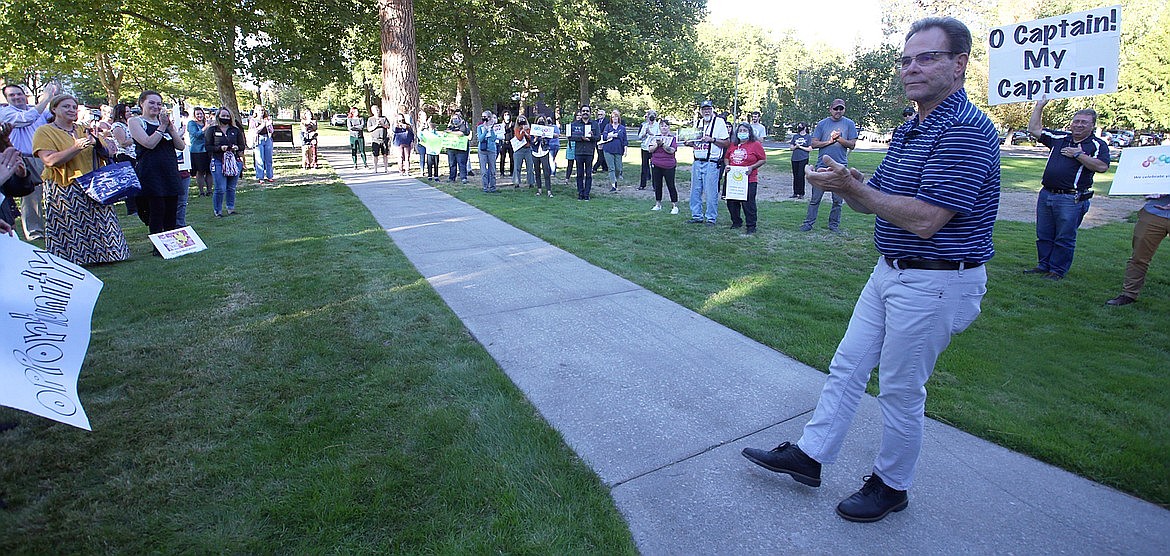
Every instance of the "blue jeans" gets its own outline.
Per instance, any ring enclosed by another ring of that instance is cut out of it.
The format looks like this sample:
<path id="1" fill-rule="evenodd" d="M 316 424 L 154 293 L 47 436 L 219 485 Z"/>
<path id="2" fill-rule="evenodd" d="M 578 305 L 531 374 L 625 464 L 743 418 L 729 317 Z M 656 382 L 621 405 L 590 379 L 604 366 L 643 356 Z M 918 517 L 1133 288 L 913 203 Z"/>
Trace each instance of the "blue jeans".
<path id="1" fill-rule="evenodd" d="M 818 217 L 819 207 L 825 191 L 815 186 L 811 186 L 812 193 L 809 199 L 809 204 L 807 210 L 806 218 L 803 223 L 803 227 L 810 228 L 814 225 Z M 829 216 L 828 228 L 836 231 L 839 227 L 843 200 L 837 193 L 831 193 L 832 204 Z"/>
<path id="2" fill-rule="evenodd" d="M 257 180 L 264 179 L 271 179 L 274 177 L 273 170 L 273 143 L 270 136 L 259 136 L 254 153 L 254 167 Z"/>
<path id="3" fill-rule="evenodd" d="M 986 266 L 954 271 L 936 270 L 899 270 L 891 268 L 882 257 L 876 265 L 856 304 L 846 332 L 830 363 L 829 374 L 814 413 L 797 444 L 809 456 L 823 464 L 830 464 L 836 460 L 872 371 L 878 366 L 880 392 L 878 399 L 883 420 L 882 438 L 872 471 L 893 489 L 908 490 L 912 485 L 922 444 L 926 395 L 925 384 L 931 375 L 938 357 L 949 344 L 952 336 L 965 330 L 979 315 L 981 300 L 986 291 Z"/>
<path id="4" fill-rule="evenodd" d="M 690 205 L 692 220 L 705 220 L 712 223 L 716 222 L 719 204 L 719 194 L 718 185 L 720 174 L 717 162 L 713 161 L 695 161 L 692 167 L 692 182 L 690 198 Z M 705 212 L 703 205 L 704 199 L 706 203 Z"/>
<path id="5" fill-rule="evenodd" d="M 447 157 L 449 165 L 449 181 L 454 182 L 458 173 L 462 181 L 467 182 L 467 176 L 468 152 L 465 150 L 461 151 L 459 150 L 447 149 Z"/>
<path id="6" fill-rule="evenodd" d="M 526 146 L 514 151 L 515 164 L 511 179 L 513 185 L 518 185 L 520 182 L 521 170 L 526 171 L 526 184 L 531 188 L 534 184 L 534 159 L 532 153 L 532 149 Z"/>
<path id="7" fill-rule="evenodd" d="M 1058 194 L 1042 189 L 1039 194 L 1036 209 L 1036 242 L 1038 257 L 1038 268 L 1064 276 L 1070 268 L 1074 255 L 1077 231 L 1090 205 L 1090 201 L 1074 202 L 1076 194 Z"/>
<path id="8" fill-rule="evenodd" d="M 213 159 L 210 163 L 214 185 L 213 198 L 213 209 L 216 216 L 221 214 L 226 197 L 226 206 L 227 210 L 234 210 L 236 189 L 240 176 L 225 177 L 222 172 L 222 160 Z"/>
<path id="9" fill-rule="evenodd" d="M 492 192 L 497 190 L 496 184 L 495 161 L 497 155 L 496 151 L 479 150 L 478 154 L 481 171 L 482 188 L 484 192 Z"/>

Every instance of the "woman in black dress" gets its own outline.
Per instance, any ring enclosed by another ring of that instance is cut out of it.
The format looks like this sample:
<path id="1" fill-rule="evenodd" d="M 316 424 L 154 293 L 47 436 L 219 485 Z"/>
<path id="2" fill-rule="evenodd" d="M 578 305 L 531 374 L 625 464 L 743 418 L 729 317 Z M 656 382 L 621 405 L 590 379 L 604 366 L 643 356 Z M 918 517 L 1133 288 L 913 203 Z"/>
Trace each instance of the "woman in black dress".
<path id="1" fill-rule="evenodd" d="M 143 92 L 138 99 L 143 115 L 131 119 L 128 126 L 136 144 L 137 156 L 136 172 L 143 189 L 138 197 L 138 208 L 140 213 L 145 205 L 149 212 L 148 221 L 151 234 L 177 229 L 178 197 L 183 188 L 179 173 L 176 149 L 181 150 L 185 148 L 184 134 L 170 118 L 164 107 L 160 93 L 148 90 Z"/>

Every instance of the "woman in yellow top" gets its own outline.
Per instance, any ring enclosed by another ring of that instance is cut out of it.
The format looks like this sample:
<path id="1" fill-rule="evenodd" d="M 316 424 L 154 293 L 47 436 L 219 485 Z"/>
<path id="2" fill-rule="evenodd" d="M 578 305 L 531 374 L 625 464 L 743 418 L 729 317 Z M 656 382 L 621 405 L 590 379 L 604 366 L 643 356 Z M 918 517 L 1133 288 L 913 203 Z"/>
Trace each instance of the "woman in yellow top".
<path id="1" fill-rule="evenodd" d="M 86 128 L 76 124 L 79 109 L 77 99 L 64 93 L 53 98 L 49 105 L 50 113 L 49 124 L 38 127 L 33 138 L 33 154 L 44 162 L 45 168 L 42 176 L 45 193 L 45 245 L 48 252 L 80 265 L 113 262 L 129 259 L 129 248 L 112 207 L 100 204 L 90 198 L 75 179 L 93 170 L 95 143 L 99 140 Z M 108 152 L 114 152 L 113 145 L 104 145 Z"/>

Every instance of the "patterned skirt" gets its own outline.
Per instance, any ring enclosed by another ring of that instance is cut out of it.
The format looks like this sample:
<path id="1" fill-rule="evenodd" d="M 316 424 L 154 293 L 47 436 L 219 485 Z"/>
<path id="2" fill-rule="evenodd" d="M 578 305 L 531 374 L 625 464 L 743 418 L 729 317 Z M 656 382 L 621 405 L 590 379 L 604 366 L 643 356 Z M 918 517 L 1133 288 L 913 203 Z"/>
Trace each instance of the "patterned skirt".
<path id="1" fill-rule="evenodd" d="M 48 252 L 79 265 L 122 261 L 130 258 L 130 250 L 112 206 L 101 205 L 92 199 L 77 185 L 62 186 L 47 180 L 43 184 L 45 192 L 45 245 Z"/>

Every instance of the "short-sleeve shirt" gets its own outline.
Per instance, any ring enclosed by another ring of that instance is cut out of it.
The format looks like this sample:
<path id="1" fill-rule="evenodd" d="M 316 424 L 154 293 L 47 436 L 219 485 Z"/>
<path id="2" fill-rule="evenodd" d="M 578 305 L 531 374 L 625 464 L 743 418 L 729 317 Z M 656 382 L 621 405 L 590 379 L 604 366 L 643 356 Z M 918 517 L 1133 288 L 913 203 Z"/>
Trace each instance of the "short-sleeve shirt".
<path id="1" fill-rule="evenodd" d="M 804 161 L 809 159 L 809 151 L 794 147 L 801 146 L 808 147 L 811 142 L 811 136 L 806 133 L 804 134 L 793 134 L 789 144 L 793 146 L 791 156 L 791 161 Z"/>
<path id="2" fill-rule="evenodd" d="M 729 165 L 746 167 L 754 164 L 759 161 L 766 159 L 766 154 L 760 141 L 751 141 L 729 146 L 726 157 Z M 758 168 L 753 168 L 748 175 L 748 182 L 753 183 L 758 181 Z"/>
<path id="3" fill-rule="evenodd" d="M 840 136 L 846 140 L 855 140 L 859 136 L 855 123 L 848 118 L 843 117 L 838 121 L 834 121 L 830 118 L 826 118 L 817 123 L 812 135 L 818 141 L 826 141 L 830 140 L 832 132 L 836 130 L 840 132 Z M 826 155 L 838 163 L 847 166 L 848 150 L 838 142 L 819 148 L 817 160 L 819 168 L 821 158 Z"/>
<path id="4" fill-rule="evenodd" d="M 32 143 L 36 129 L 48 123 L 49 109 L 39 113 L 34 105 L 21 109 L 8 105 L 0 106 L 0 122 L 13 124 L 13 128 L 10 133 L 9 137 L 11 144 L 27 156 L 33 154 Z"/>
<path id="5" fill-rule="evenodd" d="M 1044 128 L 1039 138 L 1039 142 L 1052 149 L 1042 177 L 1042 184 L 1048 188 L 1085 190 L 1092 187 L 1094 172 L 1075 159 L 1063 155 L 1060 151 L 1066 147 L 1077 147 L 1089 155 L 1107 164 L 1110 162 L 1108 145 L 1102 139 L 1090 134 L 1085 140 L 1078 142 L 1073 139 L 1071 132 Z"/>
<path id="6" fill-rule="evenodd" d="M 731 139 L 725 121 L 721 117 L 713 116 L 711 123 L 705 123 L 700 120 L 698 128 L 702 135 L 709 135 L 716 140 L 726 140 Z M 697 143 L 694 149 L 694 158 L 696 162 L 703 161 L 718 161 L 723 155 L 724 151 L 720 146 L 714 143 L 709 144 Z"/>
<path id="7" fill-rule="evenodd" d="M 42 179 L 64 186 L 75 180 L 79 177 L 93 170 L 93 146 L 80 150 L 74 157 L 58 166 L 50 166 L 46 164 L 42 173 Z M 61 152 L 73 147 L 75 143 L 75 137 L 84 137 L 85 128 L 75 123 L 73 136 L 52 125 L 39 126 L 33 136 L 32 145 L 33 155 L 43 150 Z"/>
<path id="8" fill-rule="evenodd" d="M 1000 164 L 998 134 L 990 119 L 970 102 L 963 89 L 949 96 L 921 122 L 915 120 L 905 123 L 894 131 L 886 156 L 868 182 L 870 186 L 892 195 L 908 196 L 954 212 L 954 216 L 930 238 L 924 239 L 881 218 L 876 217 L 874 239 L 878 251 L 888 258 L 917 258 L 948 261 L 985 262 L 994 255 L 992 236 L 1000 195 Z"/>

